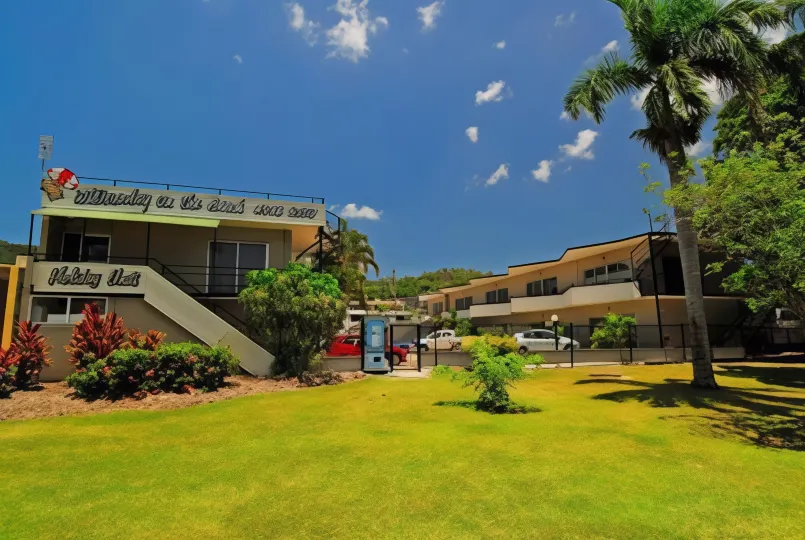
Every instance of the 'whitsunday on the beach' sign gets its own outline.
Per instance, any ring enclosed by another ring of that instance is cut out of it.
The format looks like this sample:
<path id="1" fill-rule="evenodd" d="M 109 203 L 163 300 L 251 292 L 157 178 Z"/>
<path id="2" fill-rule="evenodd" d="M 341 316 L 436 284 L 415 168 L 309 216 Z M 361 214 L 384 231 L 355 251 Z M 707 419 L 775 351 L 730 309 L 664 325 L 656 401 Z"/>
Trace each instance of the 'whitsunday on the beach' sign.
<path id="1" fill-rule="evenodd" d="M 81 183 L 76 189 L 63 189 L 57 198 L 53 194 L 43 193 L 42 208 L 67 208 L 153 215 L 191 217 L 225 220 L 238 220 L 318 225 L 323 225 L 326 220 L 324 205 L 307 202 L 298 202 L 216 195 L 204 193 L 193 193 L 98 185 L 89 185 Z"/>

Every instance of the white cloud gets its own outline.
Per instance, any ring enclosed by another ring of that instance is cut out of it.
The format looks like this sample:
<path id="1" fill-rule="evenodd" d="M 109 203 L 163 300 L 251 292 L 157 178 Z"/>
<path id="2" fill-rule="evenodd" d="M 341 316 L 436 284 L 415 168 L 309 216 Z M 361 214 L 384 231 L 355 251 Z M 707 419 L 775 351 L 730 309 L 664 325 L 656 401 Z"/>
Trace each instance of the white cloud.
<path id="1" fill-rule="evenodd" d="M 576 16 L 576 12 L 575 11 L 566 16 L 563 14 L 561 14 L 556 17 L 554 27 L 566 27 L 574 24 Z"/>
<path id="2" fill-rule="evenodd" d="M 372 18 L 367 7 L 369 0 L 338 0 L 333 9 L 343 17 L 336 25 L 326 31 L 327 43 L 331 50 L 327 57 L 343 58 L 357 63 L 360 59 L 368 57 L 370 50 L 368 43 L 369 36 L 376 34 L 380 27 L 389 27 L 389 20 L 385 17 Z"/>
<path id="3" fill-rule="evenodd" d="M 419 20 L 423 23 L 422 31 L 434 29 L 436 25 L 436 19 L 440 16 L 445 3 L 444 0 L 438 0 L 427 6 L 416 8 L 419 15 Z"/>
<path id="4" fill-rule="evenodd" d="M 781 26 L 774 28 L 769 28 L 763 31 L 758 33 L 759 37 L 771 45 L 778 44 L 788 37 L 789 29 L 785 26 Z"/>
<path id="5" fill-rule="evenodd" d="M 328 207 L 328 210 L 332 212 L 336 212 L 340 207 L 341 206 L 337 204 L 333 204 Z"/>
<path id="6" fill-rule="evenodd" d="M 585 159 L 589 160 L 594 159 L 594 154 L 591 147 L 598 134 L 598 133 L 592 130 L 587 129 L 578 133 L 575 143 L 571 144 L 561 145 L 559 148 L 567 157 Z"/>
<path id="7" fill-rule="evenodd" d="M 639 90 L 637 94 L 630 97 L 631 104 L 633 109 L 637 110 L 641 110 L 644 103 L 650 91 L 651 87 L 646 87 L 640 90 Z"/>
<path id="8" fill-rule="evenodd" d="M 567 111 L 563 111 L 560 116 L 560 119 L 563 120 L 567 121 L 571 121 L 572 119 L 570 115 Z"/>
<path id="9" fill-rule="evenodd" d="M 506 48 L 506 43 L 505 39 L 494 44 L 494 47 L 500 50 L 502 50 Z"/>
<path id="10" fill-rule="evenodd" d="M 311 46 L 315 44 L 318 38 L 317 31 L 319 24 L 312 21 L 306 18 L 304 9 L 299 3 L 294 3 L 286 6 L 290 21 L 290 25 L 292 29 L 300 34 Z"/>
<path id="11" fill-rule="evenodd" d="M 481 105 L 490 102 L 498 102 L 503 100 L 502 92 L 505 87 L 505 83 L 503 80 L 490 83 L 485 91 L 476 91 L 475 100 L 476 105 Z"/>
<path id="12" fill-rule="evenodd" d="M 486 180 L 485 185 L 487 187 L 495 185 L 501 180 L 509 178 L 509 169 L 507 164 L 501 164 L 497 170 Z"/>
<path id="13" fill-rule="evenodd" d="M 473 143 L 477 143 L 479 139 L 479 128 L 474 126 L 467 128 L 465 132 L 467 136 Z"/>
<path id="14" fill-rule="evenodd" d="M 349 203 L 342 208 L 341 217 L 352 219 L 356 219 L 379 220 L 382 214 L 382 211 L 378 211 L 370 207 L 366 206 L 359 207 L 354 203 Z"/>
<path id="15" fill-rule="evenodd" d="M 605 53 L 615 52 L 619 50 L 619 44 L 617 40 L 612 40 L 603 47 L 601 51 L 602 53 L 607 54 Z"/>
<path id="16" fill-rule="evenodd" d="M 242 59 L 241 55 L 237 54 L 233 56 L 233 59 L 236 63 L 241 64 L 243 63 L 243 59 Z"/>
<path id="17" fill-rule="evenodd" d="M 704 140 L 700 140 L 700 141 L 693 145 L 685 148 L 686 154 L 690 157 L 698 157 L 710 151 L 712 147 L 712 142 Z"/>
<path id="18" fill-rule="evenodd" d="M 531 171 L 533 178 L 536 180 L 547 183 L 551 175 L 551 169 L 553 162 L 549 160 L 542 160 L 539 164 L 538 168 Z"/>

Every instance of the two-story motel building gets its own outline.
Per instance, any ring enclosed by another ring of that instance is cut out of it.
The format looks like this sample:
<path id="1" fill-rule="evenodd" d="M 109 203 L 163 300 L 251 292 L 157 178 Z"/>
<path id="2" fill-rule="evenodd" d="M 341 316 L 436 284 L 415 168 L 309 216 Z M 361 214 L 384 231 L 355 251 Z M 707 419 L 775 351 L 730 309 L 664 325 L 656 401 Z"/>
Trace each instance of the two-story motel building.
<path id="1" fill-rule="evenodd" d="M 245 285 L 244 275 L 252 269 L 281 268 L 319 246 L 320 228 L 329 226 L 323 198 L 176 186 L 81 179 L 75 190 L 53 185 L 44 186 L 41 207 L 31 214 L 31 230 L 33 235 L 34 219 L 41 216 L 41 235 L 38 248 L 32 248 L 29 257 L 18 257 L 18 264 L 5 269 L 7 288 L 2 330 L 3 345 L 7 345 L 14 320 L 29 319 L 42 325 L 41 332 L 51 341 L 54 365 L 43 370 L 42 380 L 60 380 L 72 371 L 63 348 L 69 341 L 73 327 L 86 303 L 96 303 L 104 314 L 113 311 L 122 316 L 127 328 L 156 329 L 167 333 L 167 340 L 229 345 L 241 359 L 242 368 L 255 375 L 269 375 L 273 356 L 248 337 L 243 310 L 236 298 Z"/>
<path id="2" fill-rule="evenodd" d="M 559 259 L 510 266 L 506 273 L 471 280 L 468 285 L 446 288 L 419 298 L 430 315 L 445 315 L 455 309 L 459 318 L 469 318 L 478 327 L 502 327 L 511 332 L 551 326 L 554 314 L 563 325 L 571 323 L 580 328 L 588 329 L 599 324 L 609 312 L 636 317 L 640 347 L 682 346 L 683 332 L 680 328 L 687 323 L 682 270 L 675 233 L 654 232 L 602 243 L 568 248 Z M 714 327 L 711 337 L 715 341 L 732 326 L 741 323 L 747 314 L 742 298 L 725 295 L 720 286 L 723 275 L 715 274 L 705 275 L 705 266 L 718 259 L 714 254 L 700 251 L 707 322 Z M 574 334 L 584 347 L 589 345 L 589 330 Z"/>

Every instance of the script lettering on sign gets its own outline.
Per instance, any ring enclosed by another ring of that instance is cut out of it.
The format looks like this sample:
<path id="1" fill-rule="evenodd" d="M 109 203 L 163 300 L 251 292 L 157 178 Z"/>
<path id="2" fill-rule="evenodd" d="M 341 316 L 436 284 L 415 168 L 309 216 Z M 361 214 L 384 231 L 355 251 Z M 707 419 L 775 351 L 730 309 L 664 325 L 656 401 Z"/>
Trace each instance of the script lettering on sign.
<path id="1" fill-rule="evenodd" d="M 62 266 L 52 269 L 48 281 L 48 285 L 52 286 L 56 285 L 69 286 L 85 286 L 91 289 L 96 289 L 100 286 L 103 275 L 99 273 L 92 272 L 90 268 L 83 269 L 79 267 Z M 141 273 L 136 271 L 127 272 L 124 268 L 116 268 L 109 273 L 106 282 L 107 286 L 112 287 L 130 287 L 135 288 L 140 286 Z"/>
<path id="2" fill-rule="evenodd" d="M 93 188 L 90 190 L 76 190 L 76 195 L 74 200 L 74 204 L 81 205 L 108 206 L 121 206 L 142 207 L 142 213 L 146 213 L 150 207 L 153 197 L 149 194 L 141 194 L 139 189 L 135 189 L 129 193 L 113 192 L 103 189 Z"/>

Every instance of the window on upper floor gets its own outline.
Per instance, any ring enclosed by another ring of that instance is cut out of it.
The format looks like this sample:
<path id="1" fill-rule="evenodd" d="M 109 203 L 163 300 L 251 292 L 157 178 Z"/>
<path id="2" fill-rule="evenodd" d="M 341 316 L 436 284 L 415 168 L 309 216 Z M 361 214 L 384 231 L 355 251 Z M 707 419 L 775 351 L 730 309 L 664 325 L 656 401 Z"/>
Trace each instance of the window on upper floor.
<path id="1" fill-rule="evenodd" d="M 527 296 L 532 297 L 556 295 L 559 295 L 558 286 L 558 281 L 556 277 L 535 281 L 527 284 Z"/>
<path id="2" fill-rule="evenodd" d="M 631 267 L 628 260 L 618 262 L 586 270 L 584 274 L 584 284 L 588 285 L 623 282 L 631 280 L 632 276 Z"/>
<path id="3" fill-rule="evenodd" d="M 431 306 L 433 315 L 440 315 L 444 310 L 444 304 L 443 302 L 439 302 L 437 303 L 433 303 Z"/>
<path id="4" fill-rule="evenodd" d="M 455 309 L 458 311 L 470 309 L 472 302 L 472 297 L 464 297 L 466 298 L 457 299 L 456 302 Z"/>
<path id="5" fill-rule="evenodd" d="M 61 260 L 65 262 L 96 262 L 105 263 L 109 262 L 111 237 L 107 235 L 86 234 L 69 232 L 64 232 L 62 240 Z"/>

